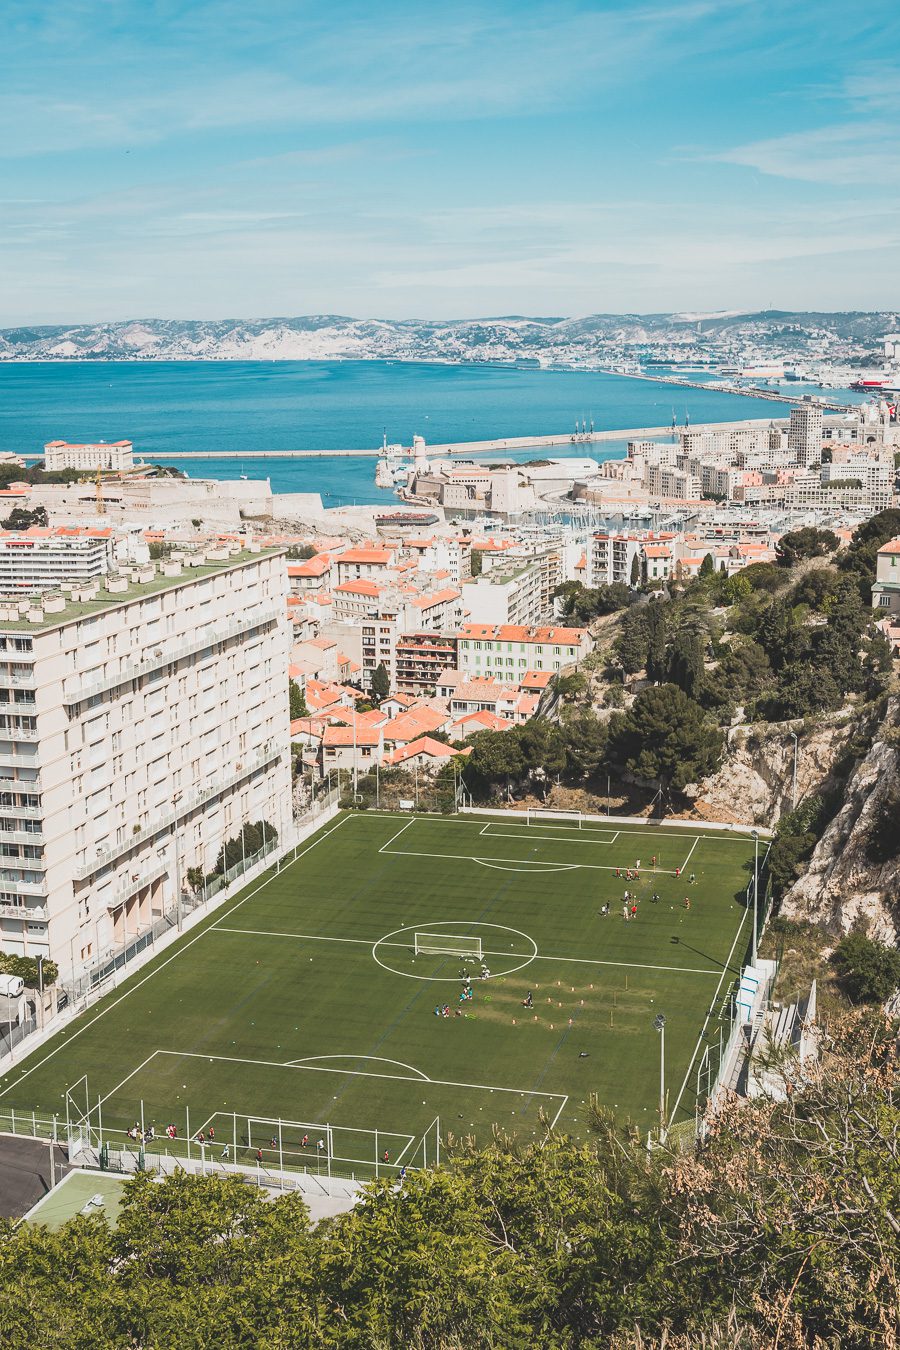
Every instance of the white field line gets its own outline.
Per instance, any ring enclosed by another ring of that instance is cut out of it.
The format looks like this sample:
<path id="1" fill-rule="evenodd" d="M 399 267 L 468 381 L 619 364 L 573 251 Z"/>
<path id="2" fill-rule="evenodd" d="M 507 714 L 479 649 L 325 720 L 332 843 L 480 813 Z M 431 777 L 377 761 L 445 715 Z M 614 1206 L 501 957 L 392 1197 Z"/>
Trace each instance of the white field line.
<path id="1" fill-rule="evenodd" d="M 376 939 L 360 939 L 264 930 L 219 927 L 218 931 L 229 933 L 265 937 L 287 938 L 305 941 L 333 942 L 367 946 L 370 950 L 373 946 L 399 948 L 409 950 L 409 942 L 393 942 Z M 528 961 L 545 961 L 584 964 L 632 969 L 662 971 L 673 973 L 717 974 L 717 968 L 700 968 L 678 967 L 645 963 L 614 961 L 537 953 Z M 483 955 L 494 957 L 510 956 L 508 951 L 483 950 Z M 517 956 L 523 953 L 513 953 Z"/>
<path id="2" fill-rule="evenodd" d="M 416 1140 L 416 1136 L 410 1136 L 408 1142 L 394 1159 L 390 1165 L 401 1165 L 403 1158 Z"/>
<path id="3" fill-rule="evenodd" d="M 296 1066 L 289 1063 L 219 1055 L 210 1056 L 199 1053 L 174 1050 L 161 1050 L 156 1053 L 182 1058 L 190 1058 L 285 1069 L 295 1072 L 317 1072 L 339 1074 L 347 1077 L 376 1078 L 409 1083 L 413 1081 L 406 1075 L 374 1074 L 366 1071 L 334 1069 L 310 1065 Z M 462 1089 L 511 1094 L 520 1096 L 544 1097 L 557 1100 L 564 1094 L 534 1090 L 529 1088 L 514 1088 L 495 1085 L 430 1079 L 427 1086 L 443 1086 Z M 338 1127 L 331 1128 L 354 1128 L 348 1126 Z"/>
<path id="4" fill-rule="evenodd" d="M 412 817 L 379 849 L 379 853 L 385 853 L 389 851 L 389 846 L 397 839 L 412 825 L 416 823 L 416 817 Z"/>
<path id="5" fill-rule="evenodd" d="M 681 873 L 685 871 L 688 863 L 700 839 L 699 835 L 694 841 L 680 869 Z"/>
<path id="6" fill-rule="evenodd" d="M 678 1110 L 703 1039 L 703 1035 L 715 1010 L 719 993 L 726 975 L 729 971 L 734 951 L 744 927 L 745 922 L 750 911 L 746 909 L 743 914 L 730 951 L 712 999 L 693 1053 L 685 1074 L 683 1082 L 674 1106 L 669 1117 L 670 1122 L 674 1120 Z"/>
<path id="7" fill-rule="evenodd" d="M 356 1060 L 370 1060 L 374 1062 L 393 1064 L 397 1067 L 407 1068 L 410 1072 L 411 1080 L 429 1082 L 431 1081 L 426 1074 L 414 1067 L 403 1062 L 381 1057 L 359 1054 L 338 1054 L 332 1055 L 312 1056 L 285 1062 L 292 1067 L 302 1067 L 313 1064 L 317 1060 L 351 1059 Z"/>
<path id="8" fill-rule="evenodd" d="M 610 841 L 611 844 L 614 844 L 619 837 L 622 832 L 617 830 Z"/>
<path id="9" fill-rule="evenodd" d="M 17 1076 L 10 1086 L 0 1091 L 0 1097 L 4 1096 L 61 1051 L 67 1051 L 75 1038 L 94 1025 L 100 1019 L 162 970 L 215 928 L 221 919 L 204 928 L 175 951 L 162 963 L 151 970 L 141 979 L 123 991 L 121 995 L 101 1010 L 88 1022 L 65 1036 L 60 1044 L 23 1073 Z M 298 859 L 337 830 L 349 817 L 344 815 L 336 824 L 314 839 L 297 855 Z M 268 878 L 237 902 L 221 916 L 222 921 L 268 885 L 272 878 Z"/>
<path id="10" fill-rule="evenodd" d="M 616 828 L 614 833 L 626 839 L 633 838 L 671 839 L 683 838 L 684 830 L 666 832 L 672 828 L 662 824 L 654 830 L 644 830 L 623 826 Z M 582 828 L 562 822 L 556 824 L 551 821 L 540 821 L 544 828 L 565 831 L 561 838 L 574 839 L 588 835 L 613 831 L 613 825 L 601 826 L 599 821 L 588 827 Z M 487 821 L 487 825 L 500 826 L 527 837 L 532 835 L 536 826 L 512 819 L 499 818 Z M 701 841 L 722 844 L 740 844 L 745 847 L 753 840 L 748 837 L 732 835 L 708 835 L 701 833 L 695 837 Z M 467 817 L 426 817 L 419 818 L 419 823 L 449 825 L 464 824 L 477 825 L 477 818 Z"/>
<path id="11" fill-rule="evenodd" d="M 568 1102 L 569 1098 L 568 1095 L 564 1097 L 562 1102 L 553 1119 L 550 1123 L 550 1129 L 554 1128 L 564 1109 Z"/>
<path id="12" fill-rule="evenodd" d="M 538 834 L 530 831 L 527 838 L 568 844 L 576 842 L 594 846 L 602 846 L 607 847 L 611 845 L 618 833 L 612 838 L 588 838 L 570 839 L 557 836 Z M 501 837 L 522 838 L 520 832 L 491 829 L 489 823 L 480 833 L 490 838 Z M 596 831 L 597 836 L 602 832 Z"/>
<path id="13" fill-rule="evenodd" d="M 116 1093 L 132 1078 L 137 1074 L 160 1053 L 158 1050 L 153 1052 L 139 1065 L 134 1069 L 113 1088 L 99 1099 L 100 1106 Z"/>
<path id="14" fill-rule="evenodd" d="M 536 860 L 438 853 L 408 850 L 389 850 L 386 846 L 378 851 L 389 856 L 432 858 L 462 862 L 468 861 L 484 865 L 495 863 L 506 864 L 508 868 L 525 871 L 532 869 L 570 870 L 575 869 L 616 871 L 615 865 L 607 865 L 584 863 L 558 863 Z M 656 868 L 656 874 L 674 874 L 674 869 L 664 869 Z M 618 870 L 622 870 L 621 863 Z"/>

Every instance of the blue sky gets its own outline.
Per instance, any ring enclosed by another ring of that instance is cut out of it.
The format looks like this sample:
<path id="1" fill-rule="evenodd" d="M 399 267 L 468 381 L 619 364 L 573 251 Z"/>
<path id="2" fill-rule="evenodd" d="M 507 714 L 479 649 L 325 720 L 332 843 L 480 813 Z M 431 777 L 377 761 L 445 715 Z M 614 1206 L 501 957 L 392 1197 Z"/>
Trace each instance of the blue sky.
<path id="1" fill-rule="evenodd" d="M 856 7 L 830 0 L 651 0 L 647 3 L 347 3 L 121 0 L 6 1 L 0 53 L 0 326 L 140 317 L 219 317 L 341 313 L 368 318 L 756 308 L 896 308 L 900 302 L 900 5 L 877 0 Z"/>

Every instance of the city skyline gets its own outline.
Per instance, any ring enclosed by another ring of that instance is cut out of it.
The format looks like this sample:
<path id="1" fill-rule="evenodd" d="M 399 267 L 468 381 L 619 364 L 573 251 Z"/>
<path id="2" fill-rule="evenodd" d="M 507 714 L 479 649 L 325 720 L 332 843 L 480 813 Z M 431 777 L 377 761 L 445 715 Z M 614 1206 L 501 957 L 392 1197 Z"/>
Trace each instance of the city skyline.
<path id="1" fill-rule="evenodd" d="M 392 2 L 373 16 L 366 6 L 341 2 L 324 16 L 275 1 L 254 14 L 222 0 L 188 10 L 173 4 L 105 6 L 89 1 L 23 10 L 8 24 L 0 114 L 4 182 L 2 326 L 147 317 L 206 318 L 330 312 L 384 318 L 749 309 L 890 309 L 897 303 L 882 283 L 900 258 L 896 61 L 898 18 L 881 0 L 849 29 L 845 8 L 732 3 L 468 5 L 445 18 L 414 5 Z"/>

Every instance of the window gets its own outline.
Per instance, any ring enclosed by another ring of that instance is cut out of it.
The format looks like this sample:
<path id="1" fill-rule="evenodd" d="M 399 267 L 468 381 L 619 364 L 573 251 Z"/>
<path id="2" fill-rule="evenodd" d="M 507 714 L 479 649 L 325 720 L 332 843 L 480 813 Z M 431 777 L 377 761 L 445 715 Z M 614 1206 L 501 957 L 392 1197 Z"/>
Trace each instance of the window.
<path id="1" fill-rule="evenodd" d="M 881 595 L 879 598 L 879 606 L 886 608 L 890 606 L 891 601 L 891 597 L 888 595 Z"/>

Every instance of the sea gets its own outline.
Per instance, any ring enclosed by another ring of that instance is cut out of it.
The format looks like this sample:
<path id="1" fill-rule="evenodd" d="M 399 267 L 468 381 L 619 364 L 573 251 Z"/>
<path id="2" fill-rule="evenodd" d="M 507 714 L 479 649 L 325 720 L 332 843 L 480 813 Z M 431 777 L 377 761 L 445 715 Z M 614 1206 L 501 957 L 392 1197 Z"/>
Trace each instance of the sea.
<path id="1" fill-rule="evenodd" d="M 222 452 L 322 449 L 378 448 L 383 439 L 410 445 L 415 433 L 434 443 L 573 433 L 583 421 L 601 431 L 678 423 L 787 416 L 787 405 L 776 401 L 594 372 L 396 361 L 155 361 L 0 362 L 0 450 L 35 455 L 49 439 L 85 441 L 130 439 L 137 458 L 178 467 L 192 477 L 268 479 L 274 492 L 319 492 L 326 506 L 393 503 L 392 491 L 374 487 L 374 458 L 259 459 L 221 458 Z M 606 459 L 624 455 L 625 440 L 503 452 L 503 458 L 524 461 L 553 454 Z M 172 460 L 172 451 L 205 451 L 203 460 Z M 854 401 L 851 393 L 837 392 L 842 403 Z M 486 461 L 499 459 L 497 451 L 481 455 Z"/>

